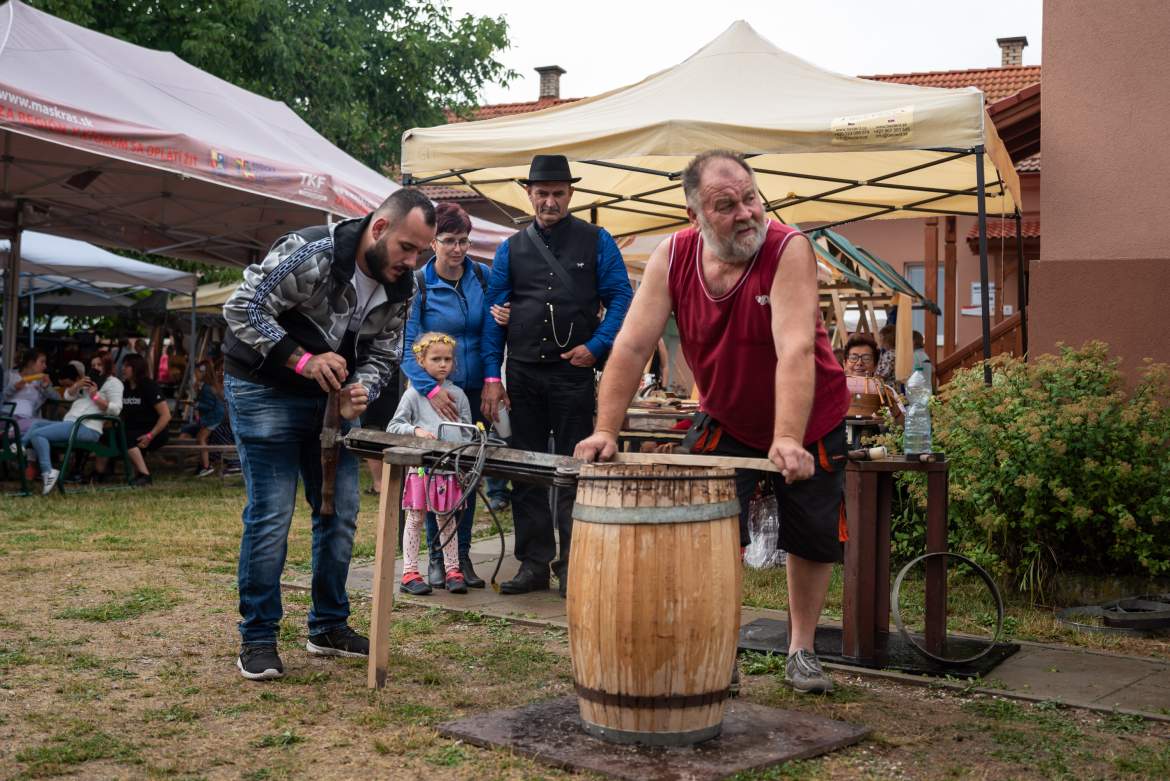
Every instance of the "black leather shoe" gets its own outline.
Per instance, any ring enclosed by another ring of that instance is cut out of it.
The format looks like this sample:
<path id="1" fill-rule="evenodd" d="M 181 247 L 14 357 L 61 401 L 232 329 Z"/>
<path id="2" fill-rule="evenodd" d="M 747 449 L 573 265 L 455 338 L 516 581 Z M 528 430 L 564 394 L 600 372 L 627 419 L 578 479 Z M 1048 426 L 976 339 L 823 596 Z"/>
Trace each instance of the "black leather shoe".
<path id="1" fill-rule="evenodd" d="M 466 585 L 471 588 L 485 588 L 485 581 L 476 574 L 469 556 L 462 556 L 459 561 L 461 574 Z"/>
<path id="2" fill-rule="evenodd" d="M 527 565 L 522 565 L 521 569 L 514 578 L 501 584 L 500 591 L 504 594 L 516 594 L 527 593 L 540 590 L 547 590 L 549 586 L 549 577 L 546 569 L 543 575 L 534 568 L 531 568 Z"/>
<path id="3" fill-rule="evenodd" d="M 433 589 L 444 589 L 446 580 L 444 565 L 442 560 L 429 559 L 427 582 Z"/>

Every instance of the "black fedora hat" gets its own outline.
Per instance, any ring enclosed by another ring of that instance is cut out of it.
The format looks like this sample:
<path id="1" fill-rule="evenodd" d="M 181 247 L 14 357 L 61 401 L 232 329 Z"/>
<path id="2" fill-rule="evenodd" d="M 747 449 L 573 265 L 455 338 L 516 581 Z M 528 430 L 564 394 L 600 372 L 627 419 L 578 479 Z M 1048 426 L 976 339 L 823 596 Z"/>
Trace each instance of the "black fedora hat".
<path id="1" fill-rule="evenodd" d="M 526 186 L 534 182 L 561 182 L 566 181 L 572 183 L 580 182 L 580 177 L 572 177 L 567 158 L 562 155 L 535 155 L 532 160 L 528 177 L 518 180 L 520 184 Z"/>

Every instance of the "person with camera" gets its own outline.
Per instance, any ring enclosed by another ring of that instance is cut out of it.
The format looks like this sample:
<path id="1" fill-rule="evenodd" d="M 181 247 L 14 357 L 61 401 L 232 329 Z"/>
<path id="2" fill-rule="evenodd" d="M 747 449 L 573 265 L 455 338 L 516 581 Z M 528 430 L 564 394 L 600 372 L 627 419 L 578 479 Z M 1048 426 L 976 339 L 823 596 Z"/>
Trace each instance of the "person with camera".
<path id="1" fill-rule="evenodd" d="M 59 470 L 53 469 L 51 461 L 51 444 L 67 442 L 77 419 L 90 414 L 119 415 L 122 409 L 124 385 L 114 374 L 114 360 L 107 354 L 92 357 L 90 371 L 64 392 L 63 398 L 73 403 L 62 421 L 36 421 L 25 434 L 22 441 L 26 451 L 31 447 L 35 452 L 43 483 L 43 494 L 48 495 L 54 488 L 60 476 Z M 82 422 L 76 434 L 77 441 L 93 443 L 99 441 L 103 428 L 102 421 L 93 419 Z"/>

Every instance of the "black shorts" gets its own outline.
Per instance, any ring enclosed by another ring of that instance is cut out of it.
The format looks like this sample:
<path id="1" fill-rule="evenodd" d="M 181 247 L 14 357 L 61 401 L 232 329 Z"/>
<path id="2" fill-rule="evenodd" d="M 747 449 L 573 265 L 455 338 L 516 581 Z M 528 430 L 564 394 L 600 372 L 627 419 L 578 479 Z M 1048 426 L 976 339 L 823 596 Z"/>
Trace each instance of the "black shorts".
<path id="1" fill-rule="evenodd" d="M 736 469 L 736 489 L 740 507 L 739 521 L 741 547 L 750 543 L 748 523 L 750 502 L 760 481 L 764 479 L 776 496 L 780 523 L 779 548 L 804 559 L 824 563 L 841 562 L 843 550 L 839 535 L 843 509 L 847 449 L 844 422 L 819 440 L 805 447 L 814 457 L 815 471 L 811 478 L 790 484 L 778 473 Z M 759 458 L 767 458 L 767 453 L 741 443 L 707 415 L 699 414 L 684 444 L 684 448 L 707 455 Z"/>

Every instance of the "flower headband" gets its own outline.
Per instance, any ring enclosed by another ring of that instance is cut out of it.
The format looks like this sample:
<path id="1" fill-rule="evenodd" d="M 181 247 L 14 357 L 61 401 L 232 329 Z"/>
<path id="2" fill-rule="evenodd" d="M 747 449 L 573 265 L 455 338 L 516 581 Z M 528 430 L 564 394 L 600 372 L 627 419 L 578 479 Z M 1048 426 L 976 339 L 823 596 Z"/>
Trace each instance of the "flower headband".
<path id="1" fill-rule="evenodd" d="M 454 347 L 456 343 L 453 338 L 445 334 L 426 334 L 418 341 L 413 345 L 412 350 L 416 356 L 422 356 L 428 347 L 434 344 L 446 344 Z"/>

